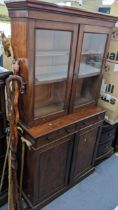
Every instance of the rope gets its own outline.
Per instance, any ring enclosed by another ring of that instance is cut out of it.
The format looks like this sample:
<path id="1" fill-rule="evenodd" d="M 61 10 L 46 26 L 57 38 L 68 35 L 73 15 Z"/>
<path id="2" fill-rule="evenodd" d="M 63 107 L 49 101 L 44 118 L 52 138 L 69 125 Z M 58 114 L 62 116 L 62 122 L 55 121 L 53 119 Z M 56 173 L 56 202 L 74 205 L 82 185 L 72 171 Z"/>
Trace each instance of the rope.
<path id="1" fill-rule="evenodd" d="M 12 155 L 11 157 L 12 152 L 10 148 L 11 138 L 9 130 L 9 127 L 7 130 L 7 134 L 6 138 L 7 142 L 7 149 L 4 162 L 3 168 L 2 175 L 0 183 L 0 193 L 2 190 L 4 180 L 5 172 L 5 171 L 7 163 L 7 158 L 8 160 L 8 175 L 9 173 L 8 178 L 9 183 L 8 194 L 8 210 L 15 210 L 13 199 L 13 197 L 16 195 L 13 195 L 14 190 L 13 189 L 12 171 L 12 164 L 11 166 L 12 162 Z M 32 147 L 32 143 L 28 140 L 22 136 L 21 135 L 22 148 L 21 165 L 20 182 L 20 201 L 22 197 L 22 189 L 23 177 L 24 165 L 25 149 L 25 145 L 27 146 L 30 151 Z M 22 132 L 23 135 L 23 131 L 22 128 L 18 127 L 18 130 L 21 131 L 20 136 Z"/>
<path id="2" fill-rule="evenodd" d="M 31 142 L 22 136 L 21 139 L 23 143 L 25 143 L 29 150 L 31 150 L 32 144 Z"/>
<path id="3" fill-rule="evenodd" d="M 22 136 L 21 137 L 22 145 L 22 149 L 21 162 L 21 166 L 20 181 L 20 201 L 22 198 L 22 189 L 23 179 L 24 165 L 25 150 L 25 144 L 27 146 L 29 150 L 31 150 L 32 144 L 31 142 Z M 22 200 L 21 203 L 22 205 Z"/>

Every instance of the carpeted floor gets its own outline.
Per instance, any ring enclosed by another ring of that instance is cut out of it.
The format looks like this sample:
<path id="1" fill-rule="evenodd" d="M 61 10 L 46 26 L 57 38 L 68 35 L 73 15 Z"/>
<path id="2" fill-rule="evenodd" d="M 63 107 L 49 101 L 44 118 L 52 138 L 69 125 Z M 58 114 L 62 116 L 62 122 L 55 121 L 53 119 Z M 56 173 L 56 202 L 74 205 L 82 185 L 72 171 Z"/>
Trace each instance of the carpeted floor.
<path id="1" fill-rule="evenodd" d="M 61 196 L 56 199 L 48 205 L 41 210 L 114 210 L 114 209 L 118 204 L 118 157 L 117 157 L 113 155 L 112 157 L 106 160 L 101 164 L 96 167 L 96 171 L 91 175 L 78 184 L 70 190 Z M 0 210 L 7 210 L 7 206 L 3 206 L 5 207 L 0 208 Z"/>

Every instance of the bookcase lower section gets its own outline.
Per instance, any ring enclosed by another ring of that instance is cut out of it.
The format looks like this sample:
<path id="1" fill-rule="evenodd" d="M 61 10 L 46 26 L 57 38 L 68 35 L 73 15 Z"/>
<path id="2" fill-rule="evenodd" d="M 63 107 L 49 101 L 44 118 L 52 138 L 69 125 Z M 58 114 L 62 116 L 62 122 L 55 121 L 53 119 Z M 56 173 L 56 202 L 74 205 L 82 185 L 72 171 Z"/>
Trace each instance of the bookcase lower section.
<path id="1" fill-rule="evenodd" d="M 22 194 L 27 206 L 26 210 L 39 210 L 55 199 L 59 196 L 61 195 L 73 187 L 78 183 L 91 174 L 95 171 L 95 167 L 91 167 L 88 171 L 81 176 L 80 177 L 78 180 L 72 183 L 59 191 L 54 194 L 50 196 L 46 199 L 34 206 L 33 206 L 31 202 L 25 193 L 23 191 L 23 194 Z"/>
<path id="2" fill-rule="evenodd" d="M 52 121 L 50 124 L 53 128 L 58 124 L 58 128 L 56 130 L 54 129 L 48 131 L 47 134 L 43 134 L 36 138 L 30 135 L 27 129 L 24 128 L 25 137 L 33 142 L 32 150 L 25 149 L 25 163 L 24 167 L 23 188 L 23 193 L 25 200 L 29 206 L 33 210 L 38 210 L 44 206 L 58 196 L 69 189 L 87 176 L 95 170 L 94 165 L 96 154 L 97 147 L 99 142 L 99 138 L 101 131 L 101 126 L 103 122 L 105 113 L 104 111 L 101 113 L 91 114 L 91 116 L 89 111 L 89 117 L 79 119 L 76 114 L 70 115 L 69 118 L 69 125 L 68 122 L 68 117 L 63 118 L 59 120 Z M 67 121 L 63 125 L 63 119 L 67 119 Z M 45 124 L 39 127 L 45 129 L 42 127 L 47 125 Z"/>

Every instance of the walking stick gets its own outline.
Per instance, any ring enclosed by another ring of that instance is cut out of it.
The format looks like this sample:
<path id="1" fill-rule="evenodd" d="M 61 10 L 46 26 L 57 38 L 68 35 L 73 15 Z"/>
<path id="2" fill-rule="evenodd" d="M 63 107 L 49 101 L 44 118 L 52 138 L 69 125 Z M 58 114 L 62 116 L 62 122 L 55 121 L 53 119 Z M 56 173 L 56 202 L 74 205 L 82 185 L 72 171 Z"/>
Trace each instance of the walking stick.
<path id="1" fill-rule="evenodd" d="M 19 117 L 18 102 L 20 92 L 23 93 L 24 88 L 22 79 L 20 76 L 16 75 L 18 73 L 19 67 L 18 61 L 16 61 L 14 65 L 14 75 L 9 76 L 9 77 L 6 81 L 6 89 L 8 101 L 8 114 L 10 129 L 10 143 L 9 162 L 9 183 L 8 202 L 9 210 L 20 210 L 20 203 L 18 187 L 17 176 L 17 161 L 16 157 L 18 141 L 18 137 L 17 126 L 19 121 Z"/>
<path id="2" fill-rule="evenodd" d="M 19 210 L 21 209 L 20 205 L 20 201 L 18 188 L 17 175 L 17 161 L 16 156 L 17 152 L 18 138 L 17 125 L 19 121 L 19 117 L 18 102 L 20 92 L 23 93 L 24 88 L 22 78 L 19 76 L 18 75 L 19 73 L 20 61 L 16 60 L 15 62 L 14 60 L 13 67 L 14 75 L 10 76 L 9 77 L 6 81 L 6 91 L 8 99 L 8 115 L 10 127 L 9 141 L 8 141 L 10 146 L 8 146 L 9 158 L 8 156 L 9 174 L 9 180 L 8 199 L 8 210 Z M 12 50 L 11 44 L 9 40 L 5 35 L 4 32 L 0 32 L 0 36 L 2 40 L 3 48 L 4 46 L 4 51 L 7 57 L 13 56 L 11 57 L 15 58 L 14 54 Z M 1 189 L 2 187 L 2 183 L 0 187 Z M 10 147 L 10 151 L 9 149 Z"/>

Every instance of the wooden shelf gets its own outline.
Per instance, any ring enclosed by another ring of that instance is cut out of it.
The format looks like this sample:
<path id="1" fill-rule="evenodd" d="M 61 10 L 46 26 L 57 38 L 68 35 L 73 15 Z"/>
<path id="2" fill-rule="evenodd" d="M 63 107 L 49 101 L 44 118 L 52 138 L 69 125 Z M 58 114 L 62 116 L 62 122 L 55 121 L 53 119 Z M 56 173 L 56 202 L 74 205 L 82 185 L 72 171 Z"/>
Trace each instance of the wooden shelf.
<path id="1" fill-rule="evenodd" d="M 81 55 L 89 55 L 93 54 L 94 55 L 98 54 L 102 56 L 103 55 L 102 52 L 97 51 L 99 52 L 95 51 L 84 51 L 86 52 L 82 52 Z"/>
<path id="2" fill-rule="evenodd" d="M 36 81 L 35 79 L 35 85 L 49 84 L 55 83 L 62 82 L 66 81 L 66 78 L 59 78 L 57 79 L 46 80 L 40 81 Z"/>
<path id="3" fill-rule="evenodd" d="M 53 72 L 49 72 L 47 71 L 46 73 L 38 75 L 36 75 L 35 84 L 38 85 L 43 84 L 47 84 L 59 82 L 65 81 L 67 78 L 67 69 L 66 71 L 64 70 L 60 70 L 62 71 Z"/>
<path id="4" fill-rule="evenodd" d="M 80 105 L 87 104 L 93 102 L 93 100 L 94 99 L 90 98 L 80 97 L 82 98 L 78 98 L 78 100 L 75 100 L 75 107 L 82 106 Z"/>
<path id="5" fill-rule="evenodd" d="M 100 68 L 97 68 L 92 66 L 88 64 L 85 64 L 81 63 L 79 73 L 79 78 L 90 77 L 95 76 L 100 74 Z"/>
<path id="6" fill-rule="evenodd" d="M 64 51 L 66 50 L 60 51 L 52 51 L 54 50 L 50 51 L 46 51 L 40 50 L 40 52 L 36 52 L 36 57 L 41 57 L 54 56 L 65 56 L 63 55 L 68 56 L 69 56 L 69 51 Z"/>
<path id="7" fill-rule="evenodd" d="M 83 75 L 85 74 L 79 76 L 80 79 L 85 78 L 97 76 L 101 73 L 96 73 L 98 72 L 94 73 L 88 74 Z"/>
<path id="8" fill-rule="evenodd" d="M 44 116 L 49 115 L 53 113 L 55 113 L 63 111 L 63 105 L 61 104 L 49 104 L 51 105 L 47 105 L 39 108 L 35 108 L 35 118 L 40 116 Z"/>

